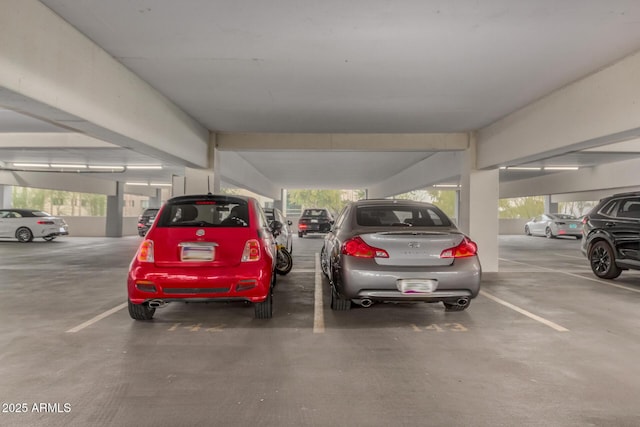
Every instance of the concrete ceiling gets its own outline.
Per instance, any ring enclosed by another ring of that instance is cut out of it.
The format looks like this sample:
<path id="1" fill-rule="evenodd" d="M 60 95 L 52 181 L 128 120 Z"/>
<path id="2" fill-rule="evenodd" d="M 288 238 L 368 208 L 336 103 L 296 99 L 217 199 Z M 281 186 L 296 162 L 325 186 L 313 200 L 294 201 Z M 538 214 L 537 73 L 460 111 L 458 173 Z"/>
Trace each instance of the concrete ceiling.
<path id="1" fill-rule="evenodd" d="M 633 0 L 620 1 L 551 0 L 519 1 L 510 0 L 404 1 L 372 0 L 279 1 L 243 0 L 227 1 L 205 0 L 41 0 L 46 5 L 207 128 L 219 132 L 344 133 L 409 133 L 464 132 L 479 129 L 559 88 L 588 75 L 640 49 L 640 2 Z M 386 178 L 434 153 L 292 152 L 268 153 L 259 151 L 238 153 L 273 182 L 282 185 L 357 188 Z M 55 156 L 60 161 L 89 163 L 110 160 L 128 163 L 154 163 L 159 161 L 115 146 L 96 150 L 17 149 L 0 147 L 0 161 L 47 161 Z M 66 132 L 63 128 L 6 110 L 0 110 L 0 132 Z M 540 162 L 547 165 L 592 164 L 640 154 L 637 144 L 622 154 L 598 151 L 574 153 Z M 168 181 L 171 173 L 180 172 L 182 165 L 163 162 L 164 168 L 154 179 Z M 524 176 L 502 171 L 501 179 L 518 179 Z"/>

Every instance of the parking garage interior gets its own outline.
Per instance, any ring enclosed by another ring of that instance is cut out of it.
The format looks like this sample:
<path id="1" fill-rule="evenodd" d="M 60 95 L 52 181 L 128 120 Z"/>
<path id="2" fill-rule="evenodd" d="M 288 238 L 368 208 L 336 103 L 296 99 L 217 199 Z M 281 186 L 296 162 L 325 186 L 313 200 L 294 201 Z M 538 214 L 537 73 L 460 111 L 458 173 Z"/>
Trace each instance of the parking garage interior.
<path id="1" fill-rule="evenodd" d="M 640 393 L 636 305 L 640 288 L 637 272 L 626 272 L 613 282 L 594 278 L 576 240 L 528 237 L 498 221 L 498 200 L 543 195 L 547 212 L 562 202 L 593 201 L 614 193 L 640 189 L 640 5 L 632 1 L 585 2 L 435 1 L 300 2 L 128 0 L 1 0 L 0 5 L 0 208 L 10 208 L 13 186 L 99 194 L 107 197 L 107 215 L 91 236 L 72 235 L 49 242 L 0 241 L 1 425 L 459 425 L 632 426 L 640 424 L 634 397 Z M 288 188 L 364 189 L 368 198 L 386 198 L 440 184 L 455 185 L 457 225 L 477 242 L 483 270 L 482 292 L 464 313 L 447 313 L 431 304 L 381 304 L 340 313 L 329 310 L 328 282 L 317 272 L 322 236 L 295 240 L 294 269 L 277 284 L 273 319 L 261 323 L 236 304 L 169 305 L 150 323 L 133 322 L 126 314 L 126 272 L 141 239 L 129 230 L 123 207 L 124 195 L 142 196 L 159 206 L 165 196 L 213 192 L 232 185 L 284 205 Z"/>

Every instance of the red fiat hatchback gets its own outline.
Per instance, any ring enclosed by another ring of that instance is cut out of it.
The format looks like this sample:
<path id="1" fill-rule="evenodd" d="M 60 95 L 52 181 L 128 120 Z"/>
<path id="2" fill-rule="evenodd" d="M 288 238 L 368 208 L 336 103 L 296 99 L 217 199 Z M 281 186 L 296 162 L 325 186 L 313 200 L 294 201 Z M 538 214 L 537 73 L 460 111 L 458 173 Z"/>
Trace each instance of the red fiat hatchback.
<path id="1" fill-rule="evenodd" d="M 272 318 L 272 290 L 275 283 L 274 266 L 275 242 L 263 211 L 258 202 L 254 198 L 208 194 L 175 197 L 167 201 L 158 214 L 158 218 L 148 231 L 131 264 L 128 276 L 128 305 L 130 316 L 137 320 L 151 320 L 156 310 L 173 301 L 196 302 L 223 301 L 246 301 L 254 304 L 256 318 Z"/>

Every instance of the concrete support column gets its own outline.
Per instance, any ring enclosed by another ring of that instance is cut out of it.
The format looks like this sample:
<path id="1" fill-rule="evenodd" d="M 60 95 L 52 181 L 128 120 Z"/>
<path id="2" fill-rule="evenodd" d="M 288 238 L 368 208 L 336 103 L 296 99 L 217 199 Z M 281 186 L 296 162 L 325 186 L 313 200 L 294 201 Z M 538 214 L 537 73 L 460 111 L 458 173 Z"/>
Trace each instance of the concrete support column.
<path id="1" fill-rule="evenodd" d="M 124 197 L 124 182 L 116 182 L 116 194 L 112 196 L 107 196 L 106 228 L 105 233 L 106 237 L 123 237 L 123 219 Z"/>
<path id="2" fill-rule="evenodd" d="M 162 191 L 160 188 L 156 189 L 155 196 L 149 198 L 149 207 L 152 208 L 158 208 L 161 206 L 162 200 Z"/>
<path id="3" fill-rule="evenodd" d="M 545 195 L 544 198 L 544 212 L 545 214 L 554 213 L 558 213 L 558 203 L 556 202 L 552 202 L 552 196 L 550 195 Z"/>
<path id="4" fill-rule="evenodd" d="M 0 208 L 5 209 L 11 208 L 12 206 L 12 195 L 13 187 L 8 185 L 0 185 Z"/>
<path id="5" fill-rule="evenodd" d="M 478 245 L 478 253 L 484 272 L 498 272 L 498 235 L 499 231 L 498 210 L 499 180 L 499 169 L 479 170 L 475 169 L 476 161 L 476 144 L 475 137 L 471 136 L 469 149 L 465 151 L 464 162 L 461 178 L 460 203 L 458 224 L 461 230 L 470 236 Z"/>
<path id="6" fill-rule="evenodd" d="M 282 211 L 284 217 L 288 216 L 287 215 L 287 201 L 288 193 L 286 189 L 281 189 L 281 193 L 282 207 L 281 211 Z"/>
<path id="7" fill-rule="evenodd" d="M 219 172 L 220 156 L 219 152 L 215 146 L 216 142 L 215 134 L 210 135 L 208 154 L 208 162 L 209 168 L 205 169 L 201 168 L 185 168 L 185 176 L 174 176 L 172 179 L 172 196 L 176 196 L 194 194 L 205 194 L 209 193 L 216 194 L 220 194 L 220 185 Z"/>
<path id="8" fill-rule="evenodd" d="M 273 208 L 278 209 L 281 211 L 282 211 L 283 205 L 283 201 L 281 200 L 274 200 L 273 203 Z"/>

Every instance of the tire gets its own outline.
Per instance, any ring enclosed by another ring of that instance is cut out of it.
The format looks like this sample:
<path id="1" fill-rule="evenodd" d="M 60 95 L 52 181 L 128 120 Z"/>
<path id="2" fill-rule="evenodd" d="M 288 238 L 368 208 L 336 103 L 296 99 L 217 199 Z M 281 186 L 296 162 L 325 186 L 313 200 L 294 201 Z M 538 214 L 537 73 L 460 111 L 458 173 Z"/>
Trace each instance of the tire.
<path id="1" fill-rule="evenodd" d="M 293 261 L 291 256 L 289 252 L 284 248 L 278 248 L 276 256 L 276 265 L 275 269 L 276 273 L 280 275 L 284 275 L 288 274 L 291 270 L 293 265 Z"/>
<path id="2" fill-rule="evenodd" d="M 339 296 L 333 287 L 331 289 L 331 309 L 335 311 L 345 311 L 350 310 L 351 306 L 351 299 L 344 299 Z"/>
<path id="3" fill-rule="evenodd" d="M 272 292 L 270 288 L 266 300 L 262 302 L 254 304 L 255 314 L 255 319 L 267 319 L 272 318 L 272 311 L 273 307 L 272 296 Z"/>
<path id="4" fill-rule="evenodd" d="M 44 240 L 48 242 L 52 241 L 57 237 L 55 236 L 50 236 L 46 237 L 43 237 L 43 241 Z"/>
<path id="5" fill-rule="evenodd" d="M 621 274 L 622 270 L 615 263 L 615 255 L 611 246 L 605 241 L 599 241 L 592 245 L 589 251 L 589 260 L 592 271 L 597 277 L 605 279 L 615 279 Z"/>
<path id="6" fill-rule="evenodd" d="M 135 304 L 128 300 L 128 310 L 131 318 L 136 320 L 147 321 L 152 319 L 155 312 L 155 308 L 149 307 L 147 303 L 139 304 Z"/>
<path id="7" fill-rule="evenodd" d="M 325 259 L 326 254 L 325 251 L 325 247 L 323 246 L 321 250 L 320 259 L 321 270 L 323 274 L 326 278 L 330 279 L 329 272 L 329 267 L 328 265 L 329 263 L 327 259 Z"/>
<path id="8" fill-rule="evenodd" d="M 545 236 L 549 239 L 555 238 L 557 236 L 555 236 L 550 228 L 551 227 L 547 227 L 545 231 Z"/>
<path id="9" fill-rule="evenodd" d="M 525 233 L 527 236 L 531 236 L 531 234 L 530 230 L 528 226 L 525 226 Z"/>
<path id="10" fill-rule="evenodd" d="M 299 238 L 303 238 L 303 234 L 304 235 L 302 232 L 298 232 L 298 236 Z"/>
<path id="11" fill-rule="evenodd" d="M 33 239 L 33 234 L 29 228 L 25 227 L 21 227 L 17 230 L 15 235 L 19 242 L 24 243 L 31 242 Z"/>
<path id="12" fill-rule="evenodd" d="M 455 303 L 451 303 L 443 302 L 446 311 L 455 312 L 463 311 L 467 309 L 470 305 L 470 300 L 466 305 L 462 306 Z"/>

